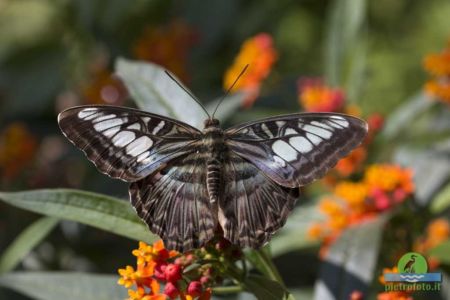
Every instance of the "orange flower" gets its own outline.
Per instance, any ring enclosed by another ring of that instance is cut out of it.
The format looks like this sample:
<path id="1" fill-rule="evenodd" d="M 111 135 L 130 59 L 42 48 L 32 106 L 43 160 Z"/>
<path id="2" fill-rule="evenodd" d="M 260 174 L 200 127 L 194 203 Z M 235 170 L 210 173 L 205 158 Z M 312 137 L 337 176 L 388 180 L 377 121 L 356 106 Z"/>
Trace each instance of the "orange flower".
<path id="1" fill-rule="evenodd" d="M 414 244 L 414 251 L 421 253 L 425 253 L 449 239 L 450 235 L 450 224 L 448 220 L 443 218 L 438 218 L 429 223 L 426 229 L 425 234 L 417 239 Z M 434 257 L 430 256 L 427 257 L 428 265 L 431 270 L 436 269 L 440 265 L 440 261 Z"/>
<path id="2" fill-rule="evenodd" d="M 178 20 L 175 20 L 165 26 L 154 27 L 152 26 L 148 26 L 134 44 L 132 50 L 135 57 L 139 59 L 155 63 L 165 67 L 179 77 L 183 81 L 187 81 L 189 78 L 186 64 L 188 55 L 191 48 L 194 44 L 196 39 L 196 36 L 191 28 L 183 22 Z"/>
<path id="3" fill-rule="evenodd" d="M 368 186 L 369 189 L 377 188 L 388 192 L 392 192 L 398 188 L 402 189 L 406 193 L 412 193 L 414 190 L 414 185 L 412 179 L 413 175 L 412 170 L 408 169 L 403 169 L 399 166 L 386 164 L 376 164 L 369 166 L 365 173 L 365 182 Z"/>
<path id="4" fill-rule="evenodd" d="M 433 78 L 426 83 L 424 88 L 426 92 L 441 99 L 446 102 L 450 104 L 450 41 L 449 44 L 441 53 L 427 55 L 424 60 L 424 67 L 430 74 Z"/>
<path id="5" fill-rule="evenodd" d="M 29 165 L 33 158 L 37 148 L 37 140 L 28 130 L 24 124 L 18 122 L 12 123 L 3 130 L 0 135 L 0 169 L 2 177 L 6 179 L 11 179 L 18 175 L 27 165 Z"/>
<path id="6" fill-rule="evenodd" d="M 335 167 L 335 170 L 342 176 L 347 177 L 357 171 L 365 160 L 367 156 L 367 150 L 363 147 L 359 147 L 355 149 L 349 154 L 349 155 L 339 161 Z"/>
<path id="7" fill-rule="evenodd" d="M 322 224 L 318 223 L 314 223 L 310 225 L 307 231 L 307 236 L 312 239 L 318 239 L 322 237 L 324 233 L 324 227 Z"/>
<path id="8" fill-rule="evenodd" d="M 393 291 L 391 292 L 387 292 L 379 293 L 377 296 L 377 300 L 413 300 L 413 299 L 407 292 L 397 291 Z"/>
<path id="9" fill-rule="evenodd" d="M 298 89 L 299 101 L 305 111 L 314 112 L 336 112 L 340 111 L 343 107 L 345 99 L 344 93 L 341 89 L 337 88 L 332 88 L 324 84 L 321 79 L 309 78 L 307 79 L 300 79 L 298 82 Z"/>
<path id="10" fill-rule="evenodd" d="M 128 290 L 128 292 L 129 298 L 126 300 L 166 300 L 167 298 L 164 294 L 160 294 L 152 295 L 146 293 L 144 288 L 140 287 L 136 290 L 138 291 L 130 290 Z"/>
<path id="11" fill-rule="evenodd" d="M 341 198 L 353 209 L 358 210 L 362 210 L 364 206 L 367 195 L 367 188 L 365 184 L 360 182 L 355 183 L 348 181 L 344 181 L 340 183 L 335 187 L 334 193 Z"/>
<path id="12" fill-rule="evenodd" d="M 232 90 L 232 92 L 240 91 L 240 90 L 248 92 L 249 96 L 244 101 L 243 105 L 246 107 L 250 107 L 256 99 L 258 95 L 262 81 L 268 76 L 277 57 L 277 53 L 273 45 L 272 37 L 266 33 L 261 33 L 251 38 L 246 40 L 241 47 L 240 51 L 233 64 L 225 73 L 223 84 L 224 89 L 229 89 L 237 77 L 246 65 L 249 65 L 247 72 L 235 85 Z"/>
<path id="13" fill-rule="evenodd" d="M 106 69 L 101 68 L 97 70 L 93 70 L 91 81 L 86 84 L 82 89 L 82 93 L 87 103 L 92 104 L 113 104 L 117 105 L 122 103 L 125 98 L 127 93 L 125 88 L 120 80 L 114 76 L 111 72 Z"/>

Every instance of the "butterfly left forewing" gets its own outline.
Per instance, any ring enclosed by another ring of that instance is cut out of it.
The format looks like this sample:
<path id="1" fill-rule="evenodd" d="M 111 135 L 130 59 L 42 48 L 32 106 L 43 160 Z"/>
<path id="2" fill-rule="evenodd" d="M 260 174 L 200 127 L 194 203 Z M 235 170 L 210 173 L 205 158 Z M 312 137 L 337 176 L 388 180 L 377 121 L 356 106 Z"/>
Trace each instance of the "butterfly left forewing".
<path id="1" fill-rule="evenodd" d="M 231 128 L 226 131 L 227 138 L 226 143 L 230 151 L 251 162 L 275 182 L 285 187 L 298 187 L 309 183 L 321 177 L 336 164 L 339 159 L 343 157 L 362 142 L 367 132 L 367 125 L 364 121 L 348 115 L 327 113 L 301 113 L 270 118 L 248 123 Z"/>
<path id="2" fill-rule="evenodd" d="M 130 108 L 100 105 L 94 106 L 82 106 L 69 108 L 58 115 L 59 126 L 66 137 L 86 154 L 87 158 L 95 164 L 98 170 L 112 177 L 131 182 L 141 179 L 157 170 L 174 159 L 192 151 L 191 145 L 200 140 L 201 132 L 185 123 L 161 116 Z"/>

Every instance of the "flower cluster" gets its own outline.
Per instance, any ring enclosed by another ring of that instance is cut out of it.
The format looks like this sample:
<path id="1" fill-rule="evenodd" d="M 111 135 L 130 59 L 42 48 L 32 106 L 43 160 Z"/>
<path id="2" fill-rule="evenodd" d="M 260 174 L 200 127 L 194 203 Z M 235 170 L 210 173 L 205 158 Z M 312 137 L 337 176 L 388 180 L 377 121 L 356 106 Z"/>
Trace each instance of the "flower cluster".
<path id="1" fill-rule="evenodd" d="M 246 40 L 242 45 L 239 53 L 235 59 L 233 64 L 225 73 L 223 84 L 224 89 L 229 89 L 246 65 L 249 65 L 247 72 L 235 85 L 231 92 L 244 91 L 248 93 L 248 95 L 244 101 L 243 106 L 248 107 L 252 106 L 259 94 L 261 83 L 269 74 L 273 65 L 277 58 L 277 53 L 273 45 L 272 37 L 266 33 L 260 33 L 253 37 Z"/>
<path id="2" fill-rule="evenodd" d="M 168 69 L 185 82 L 189 79 L 186 63 L 189 51 L 194 44 L 197 38 L 195 32 L 186 24 L 179 20 L 175 20 L 164 26 L 149 26 L 145 28 L 141 36 L 135 42 L 132 48 L 132 52 L 137 59 L 148 61 L 158 64 Z"/>
<path id="3" fill-rule="evenodd" d="M 377 296 L 377 300 L 413 300 L 413 297 L 409 294 L 411 294 L 411 291 L 391 291 L 387 292 L 383 292 L 378 294 Z M 398 273 L 398 271 L 397 267 L 392 267 L 394 268 L 384 268 L 383 270 L 383 274 L 379 276 L 378 281 L 384 286 L 386 283 L 384 279 L 384 274 L 389 273 Z"/>
<path id="4" fill-rule="evenodd" d="M 37 149 L 37 140 L 28 130 L 24 124 L 16 122 L 17 123 L 12 123 L 3 130 L 0 134 L 0 169 L 2 178 L 7 179 L 11 179 L 15 177 L 32 161 Z"/>
<path id="5" fill-rule="evenodd" d="M 299 103 L 305 111 L 312 112 L 340 112 L 343 110 L 345 101 L 345 95 L 343 90 L 339 88 L 333 88 L 326 85 L 321 78 L 299 78 L 297 85 Z"/>
<path id="6" fill-rule="evenodd" d="M 412 172 L 395 165 L 383 164 L 374 164 L 367 168 L 361 181 L 354 182 L 350 181 L 342 181 L 336 184 L 333 191 L 333 195 L 323 198 L 319 206 L 320 211 L 328 218 L 323 222 L 313 224 L 309 229 L 309 236 L 314 238 L 323 239 L 324 243 L 324 251 L 326 251 L 328 245 L 337 238 L 344 229 L 352 225 L 357 224 L 381 212 L 385 211 L 402 202 L 414 192 L 414 185 L 412 179 Z"/>
<path id="7" fill-rule="evenodd" d="M 421 253 L 426 253 L 433 248 L 448 240 L 450 237 L 450 224 L 448 220 L 444 218 L 438 218 L 429 223 L 426 229 L 425 234 L 417 239 L 414 246 L 414 251 Z M 436 269 L 440 264 L 439 260 L 429 255 L 427 258 L 429 268 L 432 270 Z"/>
<path id="8" fill-rule="evenodd" d="M 152 245 L 148 245 L 143 242 L 139 242 L 139 248 L 133 251 L 132 254 L 137 257 L 137 268 L 135 269 L 131 266 L 127 266 L 123 269 L 118 270 L 121 277 L 118 281 L 119 284 L 124 286 L 129 289 L 129 296 L 128 300 L 138 300 L 183 299 L 190 300 L 195 299 L 206 300 L 211 298 L 212 291 L 211 287 L 215 284 L 220 283 L 226 275 L 227 269 L 235 261 L 241 257 L 242 253 L 223 238 L 216 238 L 204 247 L 184 254 L 174 251 L 169 251 L 165 248 L 161 240 L 156 242 Z M 164 287 L 160 292 L 162 283 Z"/>
<path id="9" fill-rule="evenodd" d="M 424 62 L 424 67 L 432 77 L 425 85 L 425 91 L 434 96 L 450 104 L 450 41 L 448 45 L 441 53 L 430 54 L 425 57 Z"/>

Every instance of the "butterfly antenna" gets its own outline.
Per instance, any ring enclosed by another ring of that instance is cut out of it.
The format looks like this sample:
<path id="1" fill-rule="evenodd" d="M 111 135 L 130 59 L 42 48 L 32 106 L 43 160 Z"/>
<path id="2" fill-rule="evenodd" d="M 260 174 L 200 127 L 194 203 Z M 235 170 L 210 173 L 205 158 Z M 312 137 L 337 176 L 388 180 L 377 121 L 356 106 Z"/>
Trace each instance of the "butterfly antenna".
<path id="1" fill-rule="evenodd" d="M 222 102 L 228 95 L 232 89 L 238 81 L 240 78 L 246 71 L 249 66 L 249 64 L 247 64 L 242 70 L 233 83 L 228 89 L 226 92 L 219 101 L 219 102 L 216 107 L 213 113 L 211 118 L 213 118 L 218 108 Z"/>
<path id="2" fill-rule="evenodd" d="M 187 89 L 169 72 L 166 69 L 165 71 L 164 71 L 166 74 L 171 79 L 183 90 L 196 102 L 199 104 L 199 105 L 204 111 L 208 116 L 211 120 L 211 116 L 206 109 L 199 100 L 198 98 L 197 98 Z"/>

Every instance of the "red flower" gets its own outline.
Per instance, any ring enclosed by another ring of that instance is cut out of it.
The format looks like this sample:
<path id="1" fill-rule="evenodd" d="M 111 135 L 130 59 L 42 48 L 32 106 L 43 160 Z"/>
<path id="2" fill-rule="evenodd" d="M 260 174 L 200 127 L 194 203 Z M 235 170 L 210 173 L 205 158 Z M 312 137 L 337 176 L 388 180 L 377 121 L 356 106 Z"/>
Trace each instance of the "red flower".
<path id="1" fill-rule="evenodd" d="M 164 294 L 168 296 L 169 298 L 174 299 L 179 295 L 179 291 L 176 285 L 175 285 L 171 282 L 167 282 L 164 289 Z"/>
<path id="2" fill-rule="evenodd" d="M 166 280 L 170 282 L 175 282 L 181 279 L 181 266 L 176 264 L 168 264 L 165 269 L 165 272 L 164 270 Z"/>
<path id="3" fill-rule="evenodd" d="M 193 281 L 189 283 L 187 290 L 188 294 L 193 297 L 196 297 L 201 295 L 203 291 L 203 288 L 201 282 L 197 281 Z"/>

